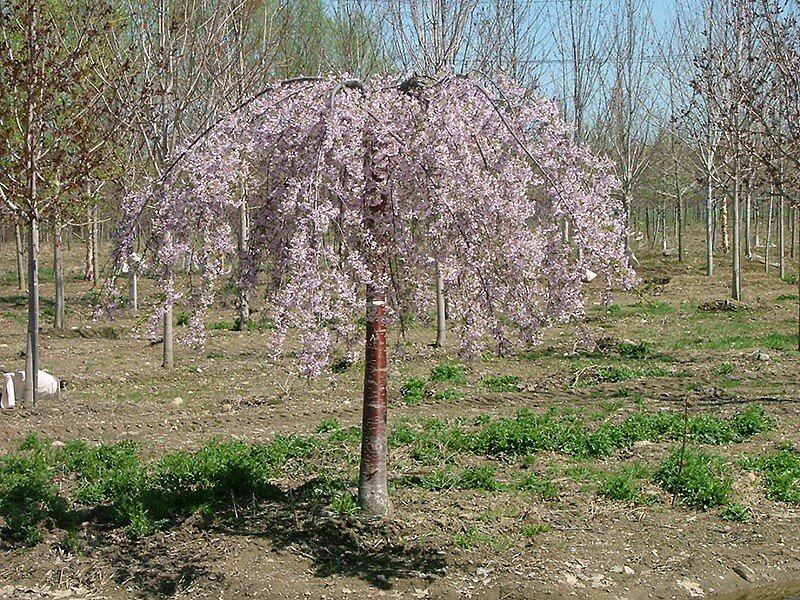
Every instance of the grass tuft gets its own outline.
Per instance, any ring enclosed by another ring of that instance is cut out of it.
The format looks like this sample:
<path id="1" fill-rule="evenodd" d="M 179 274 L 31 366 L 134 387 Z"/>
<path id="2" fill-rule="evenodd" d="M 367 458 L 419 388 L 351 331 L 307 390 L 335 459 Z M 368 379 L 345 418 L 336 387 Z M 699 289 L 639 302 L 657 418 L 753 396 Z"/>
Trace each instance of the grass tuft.
<path id="1" fill-rule="evenodd" d="M 731 481 L 726 465 L 720 457 L 688 449 L 683 452 L 679 449 L 662 462 L 653 479 L 668 492 L 680 498 L 686 506 L 703 510 L 728 504 L 733 492 Z"/>
<path id="2" fill-rule="evenodd" d="M 488 376 L 481 378 L 480 383 L 482 386 L 492 392 L 499 393 L 517 392 L 520 391 L 519 385 L 520 379 L 518 376 L 508 375 L 503 376 Z"/>
<path id="3" fill-rule="evenodd" d="M 400 388 L 401 397 L 404 403 L 408 405 L 413 405 L 421 403 L 424 400 L 426 391 L 426 382 L 424 379 L 416 378 L 410 378 L 403 381 Z"/>
<path id="4" fill-rule="evenodd" d="M 762 473 L 767 492 L 767 496 L 775 500 L 795 504 L 800 504 L 800 452 L 790 445 L 784 444 L 779 447 L 778 451 L 770 455 L 744 460 L 744 467 Z"/>
<path id="5" fill-rule="evenodd" d="M 444 382 L 456 385 L 461 385 L 466 384 L 465 370 L 463 365 L 456 363 L 448 362 L 436 366 L 432 369 L 429 377 L 430 381 L 437 382 Z"/>

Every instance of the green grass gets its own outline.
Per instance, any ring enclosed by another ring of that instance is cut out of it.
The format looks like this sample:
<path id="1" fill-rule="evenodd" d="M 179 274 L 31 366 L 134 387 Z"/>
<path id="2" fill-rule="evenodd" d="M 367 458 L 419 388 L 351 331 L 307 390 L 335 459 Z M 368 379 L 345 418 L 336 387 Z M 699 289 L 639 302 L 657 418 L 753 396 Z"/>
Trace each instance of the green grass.
<path id="1" fill-rule="evenodd" d="M 691 337 L 680 337 L 674 343 L 674 348 L 695 348 L 715 351 L 744 350 L 758 348 L 765 348 L 775 350 L 792 350 L 797 348 L 797 333 L 774 333 L 764 334 L 759 332 L 763 329 L 763 324 L 755 323 L 744 323 L 734 327 L 723 325 L 699 328 Z M 732 332 L 736 329 L 740 329 L 740 333 Z"/>
<path id="2" fill-rule="evenodd" d="M 663 411 L 651 414 L 636 412 L 618 423 L 605 423 L 593 428 L 588 426 L 576 414 L 559 414 L 553 410 L 539 414 L 522 409 L 514 416 L 485 421 L 477 428 L 467 432 L 456 426 L 442 425 L 414 438 L 416 450 L 424 447 L 438 449 L 437 457 L 447 450 L 454 452 L 467 452 L 489 456 L 523 456 L 542 451 L 554 451 L 581 458 L 594 458 L 605 457 L 620 449 L 629 447 L 637 441 L 657 441 L 682 438 L 684 430 L 683 415 L 676 411 Z M 773 427 L 774 423 L 765 413 L 761 405 L 747 405 L 729 420 L 707 414 L 695 415 L 689 418 L 686 427 L 688 438 L 698 443 L 709 444 L 721 444 L 737 442 Z"/>
<path id="3" fill-rule="evenodd" d="M 426 474 L 419 478 L 413 478 L 408 482 L 412 485 L 418 485 L 426 490 L 437 491 L 448 490 L 456 487 L 459 481 L 459 477 L 449 468 L 441 468 Z"/>
<path id="4" fill-rule="evenodd" d="M 635 404 L 642 404 L 644 400 L 644 395 L 640 392 L 636 392 L 630 389 L 626 388 L 620 388 L 613 391 L 610 395 L 611 398 L 626 398 L 631 400 Z"/>
<path id="5" fill-rule="evenodd" d="M 464 469 L 458 478 L 457 487 L 464 489 L 477 489 L 491 491 L 499 490 L 502 487 L 495 477 L 496 469 L 489 465 L 479 465 Z"/>
<path id="6" fill-rule="evenodd" d="M 482 531 L 471 525 L 458 534 L 454 535 L 453 540 L 454 545 L 463 549 L 469 549 L 479 544 L 483 544 L 493 546 L 497 545 L 501 542 L 496 537 Z"/>
<path id="7" fill-rule="evenodd" d="M 720 513 L 720 516 L 723 520 L 735 522 L 746 522 L 751 518 L 752 514 L 748 508 L 738 503 L 731 503 L 725 506 L 724 506 Z"/>
<path id="8" fill-rule="evenodd" d="M 331 511 L 341 516 L 353 516 L 359 513 L 361 509 L 354 495 L 348 492 L 343 492 L 333 498 L 331 502 Z"/>
<path id="9" fill-rule="evenodd" d="M 545 500 L 552 500 L 558 498 L 559 494 L 559 490 L 551 480 L 543 478 L 533 473 L 528 473 L 517 482 L 515 487 L 519 490 L 529 492 L 538 497 Z"/>
<path id="10" fill-rule="evenodd" d="M 431 382 L 444 382 L 456 385 L 461 385 L 466 384 L 467 380 L 466 379 L 464 366 L 456 363 L 443 363 L 432 368 L 429 378 Z"/>
<path id="11" fill-rule="evenodd" d="M 0 534 L 4 539 L 25 545 L 34 545 L 42 539 L 41 529 L 46 521 L 62 523 L 66 520 L 67 502 L 60 496 L 58 487 L 55 483 L 56 469 L 49 447 L 31 434 L 20 447 L 20 453 L 7 456 L 0 463 L 0 516 L 4 521 Z"/>
<path id="12" fill-rule="evenodd" d="M 642 301 L 630 306 L 634 313 L 635 314 L 642 314 L 652 316 L 663 316 L 675 313 L 676 312 L 676 308 L 668 303 L 660 301 Z"/>
<path id="13" fill-rule="evenodd" d="M 26 314 L 18 312 L 10 311 L 0 311 L 0 316 L 10 321 L 19 325 L 27 325 L 27 318 Z"/>
<path id="14" fill-rule="evenodd" d="M 236 440 L 211 440 L 195 452 L 175 451 L 149 462 L 142 461 L 139 449 L 131 442 L 91 446 L 76 439 L 57 449 L 31 435 L 18 449 L 0 459 L 0 536 L 16 544 L 37 544 L 46 528 L 59 528 L 67 532 L 63 545 L 70 546 L 78 508 L 104 515 L 104 523 L 125 529 L 131 537 L 146 536 L 198 512 L 211 518 L 229 512 L 232 506 L 282 498 L 288 493 L 276 486 L 276 480 L 306 481 L 288 492 L 315 505 L 323 504 L 344 517 L 358 511 L 352 495 L 353 478 L 361 435 L 360 426 L 345 427 L 338 419 L 324 419 L 311 436 L 279 436 L 266 444 L 250 444 Z M 526 469 L 537 463 L 537 452 L 552 451 L 583 460 L 602 459 L 641 440 L 659 441 L 680 439 L 684 432 L 684 416 L 678 411 L 637 412 L 619 420 L 594 423 L 578 411 L 552 409 L 540 414 L 522 409 L 513 416 L 496 418 L 403 420 L 391 430 L 388 442 L 398 460 L 396 484 L 423 488 L 430 491 L 469 490 L 487 494 L 512 493 L 547 500 L 559 499 L 560 490 L 549 477 L 507 466 L 516 462 Z M 663 488 L 679 495 L 687 505 L 705 508 L 728 503 L 730 496 L 723 484 L 727 481 L 719 459 L 691 450 L 679 468 L 673 456 L 658 469 L 656 479 Z M 723 444 L 736 442 L 775 427 L 760 405 L 747 405 L 728 420 L 705 413 L 689 417 L 685 433 L 694 443 Z M 641 505 L 653 500 L 641 491 L 649 472 L 640 465 L 630 465 L 606 475 L 592 464 L 584 463 L 566 468 L 565 473 L 607 498 Z M 755 459 L 747 467 L 762 472 L 770 497 L 789 502 L 799 502 L 800 457 L 792 448 L 784 447 L 776 454 Z M 725 518 L 736 518 L 732 507 Z M 470 466 L 457 468 L 469 457 Z"/>
<path id="15" fill-rule="evenodd" d="M 548 524 L 538 523 L 524 526 L 521 531 L 522 535 L 529 538 L 535 537 L 541 534 L 551 531 L 551 528 Z"/>
<path id="16" fill-rule="evenodd" d="M 618 470 L 603 477 L 598 488 L 598 494 L 612 500 L 633 504 L 647 504 L 653 502 L 653 497 L 643 495 L 643 485 L 646 479 L 650 477 L 650 471 L 646 465 L 637 462 L 625 466 Z"/>
<path id="17" fill-rule="evenodd" d="M 447 389 L 435 393 L 433 397 L 434 401 L 450 401 L 457 400 L 464 397 L 464 393 L 458 390 L 451 389 Z"/>
<path id="18" fill-rule="evenodd" d="M 418 378 L 410 378 L 403 381 L 400 388 L 401 397 L 404 403 L 409 405 L 413 405 L 421 403 L 424 400 L 426 392 L 426 380 Z"/>
<path id="19" fill-rule="evenodd" d="M 800 504 L 800 452 L 790 445 L 784 444 L 774 454 L 743 460 L 745 468 L 760 472 L 763 478 L 768 497 L 780 501 L 795 504 Z"/>
<path id="20" fill-rule="evenodd" d="M 714 368 L 713 373 L 719 376 L 726 376 L 732 374 L 734 370 L 733 366 L 729 363 L 723 363 Z"/>
<path id="21" fill-rule="evenodd" d="M 671 375 L 669 370 L 646 363 L 633 365 L 623 364 L 600 364 L 592 363 L 586 364 L 580 363 L 574 366 L 574 374 L 571 387 L 583 387 L 606 383 L 620 383 L 641 378 L 659 378 Z"/>
<path id="22" fill-rule="evenodd" d="M 618 352 L 622 357 L 632 359 L 642 359 L 647 357 L 650 352 L 649 345 L 645 342 L 632 343 L 630 342 L 621 342 L 618 346 Z"/>
<path id="23" fill-rule="evenodd" d="M 679 498 L 686 506 L 703 510 L 728 504 L 733 494 L 732 482 L 728 468 L 721 457 L 689 449 L 682 452 L 679 448 L 661 463 L 653 479 L 668 492 Z"/>
<path id="24" fill-rule="evenodd" d="M 798 296 L 797 294 L 781 294 L 775 298 L 776 303 L 777 302 L 792 301 L 797 301 L 799 297 Z"/>
<path id="25" fill-rule="evenodd" d="M 17 451 L 0 459 L 0 516 L 4 522 L 0 535 L 11 541 L 26 544 L 39 542 L 42 530 L 52 524 L 67 528 L 73 518 L 69 506 L 107 507 L 113 525 L 123 527 L 133 537 L 147 535 L 202 508 L 230 506 L 232 499 L 272 498 L 277 490 L 270 480 L 294 460 L 307 457 L 315 442 L 309 438 L 279 436 L 267 445 L 251 445 L 238 441 L 211 441 L 195 453 L 179 451 L 169 453 L 153 463 L 142 465 L 136 445 L 130 442 L 92 447 L 79 440 L 69 442 L 60 450 L 52 450 L 48 443 L 30 435 Z"/>
<path id="26" fill-rule="evenodd" d="M 492 392 L 499 393 L 517 392 L 520 391 L 519 385 L 520 379 L 518 376 L 508 375 L 503 376 L 486 376 L 480 379 L 481 386 Z"/>

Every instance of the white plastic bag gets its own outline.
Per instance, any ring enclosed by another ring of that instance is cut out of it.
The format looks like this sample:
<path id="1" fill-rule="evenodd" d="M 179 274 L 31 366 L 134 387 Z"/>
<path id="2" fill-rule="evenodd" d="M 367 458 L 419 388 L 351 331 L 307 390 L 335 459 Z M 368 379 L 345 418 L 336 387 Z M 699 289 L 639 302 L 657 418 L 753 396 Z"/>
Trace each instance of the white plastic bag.
<path id="1" fill-rule="evenodd" d="M 16 399 L 24 397 L 25 389 L 25 371 L 16 371 L 3 374 L 3 384 L 0 390 L 0 406 L 4 409 L 14 408 L 16 404 Z M 39 369 L 37 379 L 37 398 L 41 399 L 60 398 L 60 383 L 56 377 Z"/>

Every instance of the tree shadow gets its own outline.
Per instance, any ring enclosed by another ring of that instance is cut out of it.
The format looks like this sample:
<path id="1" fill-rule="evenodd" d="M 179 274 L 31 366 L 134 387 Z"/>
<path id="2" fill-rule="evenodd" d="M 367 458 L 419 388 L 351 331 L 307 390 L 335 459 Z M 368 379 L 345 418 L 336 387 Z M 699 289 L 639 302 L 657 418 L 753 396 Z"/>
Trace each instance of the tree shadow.
<path id="1" fill-rule="evenodd" d="M 246 519 L 238 524 L 229 521 L 216 524 L 214 529 L 220 533 L 268 539 L 275 549 L 291 551 L 310 560 L 316 577 L 339 575 L 359 578 L 380 589 L 391 589 L 393 580 L 413 578 L 441 574 L 447 564 L 444 554 L 431 547 L 406 541 L 407 535 L 403 535 L 405 527 L 401 522 L 389 519 L 370 520 L 357 517 L 320 516 L 311 504 L 290 502 L 282 504 L 272 504 L 266 512 Z"/>
<path id="2" fill-rule="evenodd" d="M 338 575 L 358 578 L 379 589 L 390 590 L 397 580 L 426 577 L 442 573 L 447 564 L 445 555 L 434 548 L 407 541 L 411 534 L 401 522 L 391 519 L 372 520 L 353 516 L 341 516 L 322 510 L 323 503 L 304 498 L 303 486 L 287 492 L 274 487 L 269 498 L 217 511 L 211 517 L 196 515 L 166 531 L 108 551 L 115 567 L 114 581 L 121 586 L 133 585 L 144 593 L 164 597 L 184 593 L 193 586 L 202 586 L 203 590 L 224 585 L 225 575 L 214 570 L 214 548 L 208 545 L 206 533 L 234 538 L 255 538 L 267 540 L 275 551 L 285 551 L 310 561 L 315 576 L 322 578 Z M 203 550 L 197 546 L 207 544 Z"/>
<path id="3" fill-rule="evenodd" d="M 202 587 L 206 592 L 211 586 L 210 577 L 214 578 L 217 585 L 224 583 L 224 577 L 213 571 L 211 558 L 182 546 L 179 551 L 166 537 L 139 540 L 112 549 L 106 558 L 112 562 L 114 569 L 112 580 L 121 587 L 132 587 L 150 597 L 173 597 L 179 595 L 186 595 L 194 585 L 202 582 Z"/>

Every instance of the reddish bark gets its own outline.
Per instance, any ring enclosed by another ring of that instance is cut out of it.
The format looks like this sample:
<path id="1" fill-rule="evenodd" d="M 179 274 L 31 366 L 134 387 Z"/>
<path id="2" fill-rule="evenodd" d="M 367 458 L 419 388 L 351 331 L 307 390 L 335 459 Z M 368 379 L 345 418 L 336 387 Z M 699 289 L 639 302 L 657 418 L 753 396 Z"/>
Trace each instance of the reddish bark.
<path id="1" fill-rule="evenodd" d="M 386 318 L 385 294 L 377 291 L 373 288 L 367 291 L 364 397 L 363 402 L 362 435 L 359 487 L 359 503 L 367 514 L 386 515 L 392 510 L 387 487 L 387 410 L 388 406 L 387 389 Z"/>
<path id="2" fill-rule="evenodd" d="M 369 285 L 366 294 L 366 317 L 365 370 L 362 419 L 362 439 L 359 482 L 359 504 L 364 512 L 371 515 L 386 515 L 392 510 L 387 485 L 387 420 L 388 398 L 387 394 L 386 297 L 382 281 L 387 268 L 384 250 L 386 243 L 385 229 L 380 226 L 385 222 L 389 206 L 388 197 L 376 191 L 378 181 L 369 180 L 365 192 L 365 219 L 377 243 L 377 254 L 372 257 L 375 285 Z M 372 152 L 368 150 L 365 160 L 366 167 L 371 170 Z"/>

